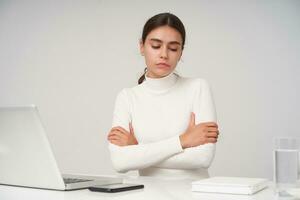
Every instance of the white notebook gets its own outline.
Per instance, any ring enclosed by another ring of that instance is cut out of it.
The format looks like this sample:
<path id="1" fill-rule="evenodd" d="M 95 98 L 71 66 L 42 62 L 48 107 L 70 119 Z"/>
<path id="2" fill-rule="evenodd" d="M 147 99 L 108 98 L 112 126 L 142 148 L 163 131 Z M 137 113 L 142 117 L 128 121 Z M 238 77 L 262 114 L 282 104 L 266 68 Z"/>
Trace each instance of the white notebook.
<path id="1" fill-rule="evenodd" d="M 267 187 L 268 183 L 268 179 L 255 178 L 233 177 L 214 177 L 210 178 L 197 181 L 192 182 L 192 191 L 199 192 L 219 193 L 236 194 L 253 194 Z"/>

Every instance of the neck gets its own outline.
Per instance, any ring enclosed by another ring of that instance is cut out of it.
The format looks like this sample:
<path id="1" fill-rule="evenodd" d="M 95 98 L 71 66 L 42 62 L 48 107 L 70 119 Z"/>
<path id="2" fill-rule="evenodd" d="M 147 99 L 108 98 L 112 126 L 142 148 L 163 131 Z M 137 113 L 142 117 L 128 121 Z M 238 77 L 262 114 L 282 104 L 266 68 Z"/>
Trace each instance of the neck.
<path id="1" fill-rule="evenodd" d="M 162 76 L 157 75 L 153 74 L 148 71 L 145 73 L 145 77 L 153 79 L 159 79 L 167 76 L 171 74 L 172 73 L 174 72 L 172 72 L 166 75 Z"/>
<path id="2" fill-rule="evenodd" d="M 174 86 L 177 81 L 178 77 L 178 75 L 172 72 L 168 75 L 160 78 L 155 78 L 149 77 L 147 73 L 145 75 L 145 80 L 143 84 L 147 89 L 152 91 L 153 92 L 158 93 L 162 93 L 167 91 Z"/>

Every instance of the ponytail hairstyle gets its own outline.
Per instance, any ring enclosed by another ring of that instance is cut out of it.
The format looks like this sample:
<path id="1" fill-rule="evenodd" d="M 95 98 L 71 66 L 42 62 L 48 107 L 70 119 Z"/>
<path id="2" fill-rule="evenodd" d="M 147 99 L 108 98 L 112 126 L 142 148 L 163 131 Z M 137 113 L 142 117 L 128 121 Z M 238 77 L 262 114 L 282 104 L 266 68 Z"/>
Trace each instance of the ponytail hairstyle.
<path id="1" fill-rule="evenodd" d="M 144 73 L 143 74 L 138 80 L 138 84 L 144 83 L 142 82 L 145 80 L 145 76 L 147 71 L 147 67 L 144 68 Z"/>
<path id="2" fill-rule="evenodd" d="M 147 35 L 153 30 L 157 28 L 162 26 L 166 26 L 166 25 L 172 28 L 173 28 L 179 32 L 182 38 L 182 50 L 184 49 L 185 39 L 186 35 L 184 26 L 180 19 L 176 16 L 174 14 L 168 13 L 160 13 L 148 19 L 143 28 L 142 39 L 143 44 L 145 43 Z M 146 69 L 145 67 L 143 75 L 138 79 L 138 84 L 142 84 L 145 79 L 145 76 L 147 71 L 147 67 Z"/>

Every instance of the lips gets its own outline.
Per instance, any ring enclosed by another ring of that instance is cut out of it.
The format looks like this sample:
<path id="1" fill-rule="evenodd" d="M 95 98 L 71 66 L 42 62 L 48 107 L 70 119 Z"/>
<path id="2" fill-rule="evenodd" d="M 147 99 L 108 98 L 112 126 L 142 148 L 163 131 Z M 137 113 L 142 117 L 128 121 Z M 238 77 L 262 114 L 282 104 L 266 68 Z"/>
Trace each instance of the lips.
<path id="1" fill-rule="evenodd" d="M 158 63 L 157 66 L 161 68 L 171 68 L 169 67 L 171 66 L 166 63 Z"/>

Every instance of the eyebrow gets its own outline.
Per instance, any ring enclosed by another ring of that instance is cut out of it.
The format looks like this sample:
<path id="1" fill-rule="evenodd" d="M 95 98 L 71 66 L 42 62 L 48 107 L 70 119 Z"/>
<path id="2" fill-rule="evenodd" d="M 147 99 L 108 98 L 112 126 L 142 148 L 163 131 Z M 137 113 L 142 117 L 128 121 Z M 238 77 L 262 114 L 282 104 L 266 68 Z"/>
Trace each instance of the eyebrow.
<path id="1" fill-rule="evenodd" d="M 155 38 L 151 38 L 150 41 L 159 42 L 159 43 L 163 43 L 163 41 L 159 39 Z M 181 43 L 177 41 L 171 41 L 167 43 L 170 44 L 174 44 L 181 45 Z"/>

